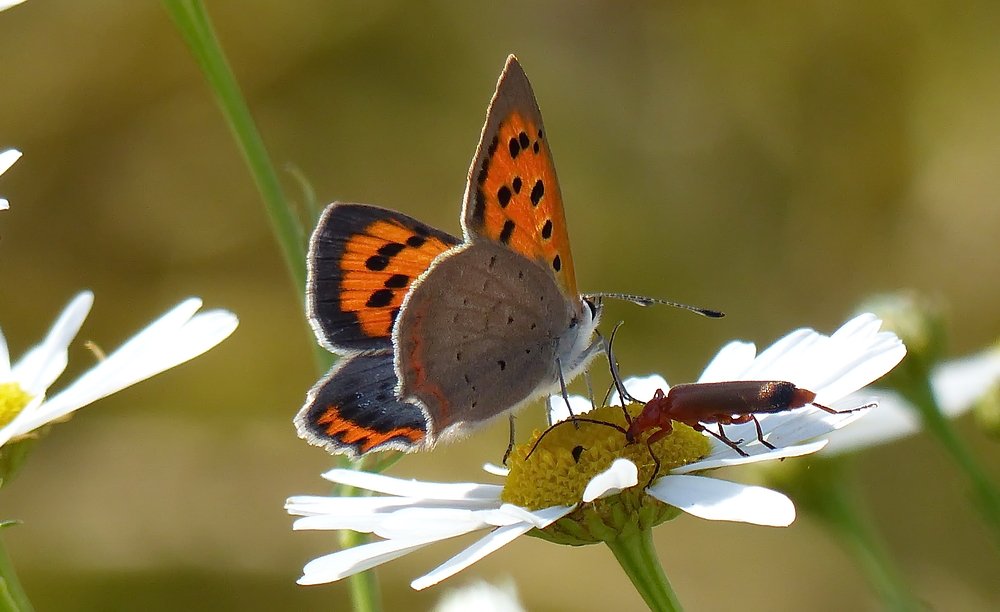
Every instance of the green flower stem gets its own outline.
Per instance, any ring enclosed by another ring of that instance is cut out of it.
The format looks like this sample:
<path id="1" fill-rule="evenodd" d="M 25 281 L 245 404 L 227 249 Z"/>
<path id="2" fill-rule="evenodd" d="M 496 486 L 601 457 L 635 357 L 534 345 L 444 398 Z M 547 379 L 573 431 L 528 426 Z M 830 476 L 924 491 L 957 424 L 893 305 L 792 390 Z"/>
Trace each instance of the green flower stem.
<path id="1" fill-rule="evenodd" d="M 898 390 L 919 410 L 925 428 L 937 439 L 968 479 L 974 504 L 992 533 L 995 546 L 1000 547 L 1000 491 L 968 446 L 961 441 L 949 420 L 943 414 L 938 406 L 927 376 L 910 378 L 909 384 L 896 386 Z"/>
<path id="2" fill-rule="evenodd" d="M 381 596 L 377 575 L 374 568 L 348 576 L 348 583 L 351 593 L 353 608 L 354 612 L 377 612 L 382 609 Z M 338 542 L 342 550 L 369 543 L 369 535 L 348 530 L 341 530 L 338 534 Z"/>
<path id="3" fill-rule="evenodd" d="M 300 301 L 304 304 L 306 273 L 306 244 L 305 233 L 297 216 L 284 194 L 277 175 L 249 109 L 219 43 L 206 10 L 200 0 L 162 0 L 163 6 L 174 22 L 203 72 L 239 147 L 262 198 Z M 381 609 L 378 586 L 373 573 L 365 572 L 349 580 L 353 605 L 356 612 L 376 612 Z M 325 372 L 332 364 L 332 356 L 318 345 L 314 345 L 314 358 L 320 371 Z M 355 545 L 364 541 L 365 535 L 345 533 L 340 542 L 345 545 Z M 345 491 L 345 496 L 358 493 Z"/>
<path id="4" fill-rule="evenodd" d="M 200 0 L 161 0 L 165 9 L 173 20 L 204 74 L 260 193 L 300 301 L 304 304 L 306 272 L 306 239 L 301 223 L 286 197 L 251 113 L 218 41 L 206 10 Z M 314 355 L 318 368 L 324 372 L 331 366 L 332 359 L 329 353 L 314 344 Z"/>
<path id="5" fill-rule="evenodd" d="M 0 612 L 33 612 L 33 608 L 18 579 L 11 560 L 0 538 Z"/>
<path id="6" fill-rule="evenodd" d="M 872 527 L 873 523 L 860 506 L 851 482 L 851 470 L 847 459 L 834 458 L 830 459 L 814 459 L 809 461 L 810 470 L 802 475 L 807 477 L 806 490 L 799 489 L 796 501 L 798 505 L 812 516 L 820 519 L 828 526 L 854 558 L 881 599 L 884 609 L 896 612 L 922 612 L 926 609 L 909 587 L 879 535 Z"/>
<path id="7" fill-rule="evenodd" d="M 605 541 L 637 590 L 643 598 L 650 610 L 654 612 L 668 612 L 679 611 L 683 609 L 664 572 L 657 556 L 652 538 L 652 531 L 648 529 L 629 528 L 620 533 L 616 538 Z"/>
<path id="8" fill-rule="evenodd" d="M 380 588 L 374 568 L 347 577 L 351 595 L 354 612 L 378 612 L 382 609 Z M 365 544 L 370 541 L 369 534 L 361 533 L 349 530 L 340 530 L 338 534 L 338 540 L 341 550 Z M 371 495 L 370 491 L 350 486 L 337 484 L 334 488 L 333 495 L 349 497 Z M 344 456 L 339 456 L 340 467 L 361 471 L 365 470 L 367 461 L 365 457 L 353 461 Z"/>

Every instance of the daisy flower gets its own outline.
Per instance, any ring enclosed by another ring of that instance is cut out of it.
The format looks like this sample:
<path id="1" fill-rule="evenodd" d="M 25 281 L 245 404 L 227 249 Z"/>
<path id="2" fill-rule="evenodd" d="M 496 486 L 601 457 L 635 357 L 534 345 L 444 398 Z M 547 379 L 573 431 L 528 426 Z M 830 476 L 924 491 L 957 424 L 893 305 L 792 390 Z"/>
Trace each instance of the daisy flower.
<path id="1" fill-rule="evenodd" d="M 864 415 L 868 408 L 838 415 L 807 406 L 799 410 L 759 416 L 764 438 L 776 449 L 771 449 L 757 441 L 754 425 L 726 427 L 727 436 L 753 441 L 741 445 L 747 456 L 704 434 L 675 422 L 673 433 L 651 446 L 660 461 L 660 477 L 645 488 L 655 466 L 646 444 L 629 444 L 621 431 L 592 422 L 552 427 L 539 443 L 540 431 L 512 452 L 509 470 L 488 466 L 488 471 L 504 478 L 504 484 L 422 482 L 342 469 L 331 470 L 323 475 L 328 481 L 376 493 L 370 497 L 302 496 L 289 498 L 285 509 L 299 517 L 293 525 L 296 530 L 350 530 L 377 535 L 381 540 L 328 554 L 306 564 L 299 584 L 328 583 L 376 566 L 436 542 L 472 532 L 484 532 L 482 538 L 429 573 L 411 582 L 414 589 L 424 589 L 454 574 L 524 534 L 572 545 L 605 542 L 625 565 L 614 544 L 628 531 L 645 531 L 684 512 L 706 519 L 785 527 L 795 519 L 794 504 L 783 494 L 761 487 L 740 484 L 700 475 L 709 469 L 814 453 L 826 444 L 815 439 Z M 853 319 L 830 337 L 808 329 L 796 330 L 757 356 L 753 344 L 734 342 L 723 348 L 706 369 L 699 382 L 735 380 L 784 380 L 816 393 L 816 401 L 834 409 L 856 409 L 863 405 L 841 402 L 844 397 L 885 374 L 901 360 L 906 350 L 895 334 L 879 331 L 880 321 L 870 313 Z M 659 377 L 626 381 L 631 395 L 650 398 L 656 388 L 668 389 Z M 621 407 L 604 407 L 586 414 L 589 419 L 624 423 Z M 552 403 L 557 411 L 564 402 L 562 397 Z"/>
<path id="2" fill-rule="evenodd" d="M 93 293 L 86 291 L 76 296 L 60 315 L 42 343 L 32 348 L 15 364 L 11 366 L 5 338 L 0 332 L 0 446 L 23 437 L 45 425 L 65 418 L 77 409 L 202 354 L 230 335 L 238 324 L 236 316 L 226 310 L 214 310 L 197 314 L 202 302 L 196 298 L 189 298 L 159 318 L 60 392 L 51 397 L 46 397 L 47 389 L 63 373 L 68 361 L 68 346 L 79 330 L 93 303 Z"/>
<path id="3" fill-rule="evenodd" d="M 2 175 L 21 157 L 21 153 L 13 148 L 0 152 L 0 175 Z M 0 211 L 5 210 L 9 208 L 9 204 L 7 200 L 3 198 L 0 198 Z M 0 3 L 0 10 L 7 8 Z"/>

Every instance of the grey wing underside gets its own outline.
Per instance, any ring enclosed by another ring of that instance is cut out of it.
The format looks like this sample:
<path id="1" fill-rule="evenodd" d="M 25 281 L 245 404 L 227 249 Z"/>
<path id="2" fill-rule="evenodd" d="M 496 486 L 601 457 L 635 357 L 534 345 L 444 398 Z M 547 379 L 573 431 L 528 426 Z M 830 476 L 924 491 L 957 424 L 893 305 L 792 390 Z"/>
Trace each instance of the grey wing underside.
<path id="1" fill-rule="evenodd" d="M 524 403 L 543 388 L 547 389 L 558 376 L 555 361 L 559 337 L 570 325 L 574 312 L 560 292 L 550 272 L 498 243 L 473 241 L 440 258 L 406 297 L 394 332 L 397 349 L 397 372 L 400 377 L 400 397 L 418 399 L 426 408 L 434 436 L 446 430 L 459 434 Z"/>

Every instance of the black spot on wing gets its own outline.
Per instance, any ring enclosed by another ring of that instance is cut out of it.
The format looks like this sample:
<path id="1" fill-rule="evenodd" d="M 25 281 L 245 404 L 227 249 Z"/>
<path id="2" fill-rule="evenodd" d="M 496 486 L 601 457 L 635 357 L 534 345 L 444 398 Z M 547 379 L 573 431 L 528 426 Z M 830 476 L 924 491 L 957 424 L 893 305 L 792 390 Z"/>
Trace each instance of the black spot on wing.
<path id="1" fill-rule="evenodd" d="M 502 208 L 506 208 L 510 202 L 512 195 L 511 189 L 505 185 L 498 189 L 497 196 L 499 203 Z"/>
<path id="2" fill-rule="evenodd" d="M 514 221 L 508 219 L 505 223 L 499 236 L 498 239 L 502 244 L 509 244 L 510 240 L 515 229 L 516 225 Z"/>
<path id="3" fill-rule="evenodd" d="M 510 157 L 515 160 L 520 153 L 521 147 L 517 137 L 510 139 L 508 146 Z"/>
<path id="4" fill-rule="evenodd" d="M 366 260 L 365 265 L 368 270 L 375 271 L 379 271 L 383 270 L 388 266 L 390 259 L 389 257 L 381 255 L 373 255 Z"/>
<path id="5" fill-rule="evenodd" d="M 366 303 L 366 306 L 372 308 L 382 308 L 388 306 L 392 301 L 394 295 L 394 291 L 390 289 L 380 289 L 373 292 Z"/>
<path id="6" fill-rule="evenodd" d="M 384 282 L 384 287 L 391 289 L 397 289 L 406 287 L 410 279 L 408 275 L 400 274 L 395 274 Z"/>
<path id="7" fill-rule="evenodd" d="M 477 189 L 473 204 L 472 218 L 474 223 L 477 227 L 482 227 L 485 223 L 486 195 L 482 189 Z"/>
<path id="8" fill-rule="evenodd" d="M 534 185 L 530 194 L 530 198 L 533 206 L 537 206 L 544 194 L 544 185 L 543 181 L 539 178 Z"/>

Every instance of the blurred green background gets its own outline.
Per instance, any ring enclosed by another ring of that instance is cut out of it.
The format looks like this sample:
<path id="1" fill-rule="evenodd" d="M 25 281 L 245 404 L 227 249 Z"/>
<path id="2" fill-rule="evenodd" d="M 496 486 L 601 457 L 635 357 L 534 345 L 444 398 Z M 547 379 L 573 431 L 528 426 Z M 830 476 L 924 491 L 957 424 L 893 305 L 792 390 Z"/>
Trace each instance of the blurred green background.
<path id="1" fill-rule="evenodd" d="M 908 3 L 822 0 L 811 2 L 364 2 L 219 0 L 207 5 L 276 164 L 301 168 L 322 201 L 347 200 L 391 206 L 455 234 L 465 178 L 497 76 L 508 53 L 517 53 L 534 86 L 557 161 L 581 290 L 638 292 L 727 311 L 727 319 L 712 322 L 680 311 L 609 304 L 604 321 L 628 320 L 617 345 L 624 374 L 659 372 L 672 382 L 692 381 L 721 344 L 738 337 L 764 345 L 800 325 L 830 332 L 871 292 L 914 287 L 947 304 L 952 354 L 968 354 L 1000 336 L 998 232 L 1000 221 L 1000 5 L 986 1 Z M 19 147 L 26 155 L 0 181 L 12 209 L 0 215 L 0 322 L 15 357 L 39 340 L 61 307 L 81 288 L 94 289 L 97 303 L 72 352 L 68 378 L 93 364 L 81 341 L 91 339 L 108 350 L 189 294 L 238 313 L 242 324 L 233 337 L 205 356 L 101 402 L 54 429 L 0 500 L 0 516 L 26 521 L 3 535 L 37 610 L 348 610 L 346 585 L 295 586 L 303 562 L 333 549 L 333 533 L 293 533 L 282 506 L 287 495 L 329 492 L 319 473 L 333 465 L 331 457 L 297 439 L 290 421 L 316 377 L 307 327 L 253 185 L 201 74 L 163 10 L 156 2 L 31 0 L 0 15 L 0 147 Z M 863 577 L 819 526 L 804 518 L 785 530 L 681 518 L 655 532 L 666 571 L 689 610 L 834 610 L 875 608 Z M 937 610 L 993 610 L 1000 607 L 1000 564 L 952 466 L 927 438 L 917 437 L 864 453 L 858 463 L 873 514 L 919 594 Z M 407 583 L 457 552 L 465 541 L 436 545 L 381 567 L 387 610 L 428 610 L 448 585 L 512 576 L 532 612 L 643 608 L 606 548 L 570 549 L 523 537 L 439 587 L 413 593 Z M 483 480 L 480 464 L 500 459 L 508 431 L 501 425 L 470 440 L 403 460 L 391 473 L 424 479 Z M 959 427 L 989 464 L 998 465 L 1000 451 L 967 421 Z M 543 420 L 534 407 L 520 419 L 522 436 Z M 297 184 L 284 173 L 288 194 L 301 201 Z"/>

